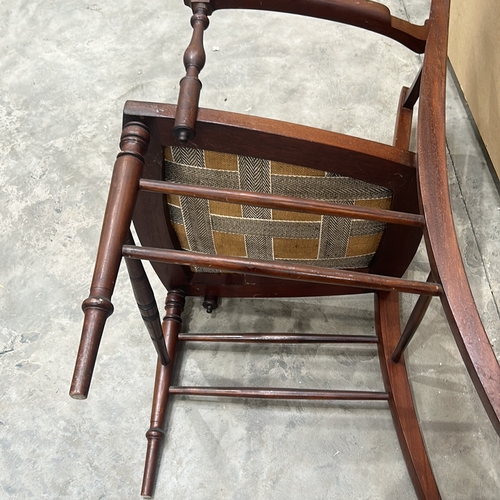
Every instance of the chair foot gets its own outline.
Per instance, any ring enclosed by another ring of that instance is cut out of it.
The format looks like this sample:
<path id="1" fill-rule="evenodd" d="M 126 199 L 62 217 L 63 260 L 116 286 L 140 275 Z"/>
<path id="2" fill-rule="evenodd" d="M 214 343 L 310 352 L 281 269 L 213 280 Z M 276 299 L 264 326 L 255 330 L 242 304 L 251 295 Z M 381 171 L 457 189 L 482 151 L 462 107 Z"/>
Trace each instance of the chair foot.
<path id="1" fill-rule="evenodd" d="M 148 498 L 152 497 L 156 480 L 156 473 L 158 469 L 160 453 L 165 434 L 164 430 L 160 428 L 150 428 L 146 434 L 147 440 L 148 440 L 142 489 L 141 492 L 141 496 Z"/>
<path id="2" fill-rule="evenodd" d="M 84 323 L 76 362 L 70 390 L 70 396 L 75 399 L 87 399 L 98 350 L 106 320 L 113 313 L 113 306 L 110 300 L 106 297 L 101 297 L 91 296 L 84 301 L 82 305 L 85 315 Z"/>
<path id="3" fill-rule="evenodd" d="M 141 495 L 147 498 L 153 496 L 162 445 L 165 436 L 164 427 L 170 386 L 173 373 L 177 341 L 181 325 L 181 315 L 185 302 L 183 292 L 173 291 L 167 295 L 166 304 L 166 314 L 162 326 L 170 362 L 168 365 L 162 365 L 159 359 L 157 363 L 156 375 L 150 427 L 146 435 L 148 441 Z"/>
<path id="4" fill-rule="evenodd" d="M 381 292 L 375 295 L 376 325 L 379 338 L 379 355 L 384 382 L 386 389 L 390 396 L 389 405 L 399 441 L 417 497 L 421 500 L 439 500 L 441 497 L 434 477 L 416 415 L 408 377 L 403 356 L 397 364 L 390 358 L 397 344 L 401 334 L 399 320 L 399 298 L 397 292 Z"/>

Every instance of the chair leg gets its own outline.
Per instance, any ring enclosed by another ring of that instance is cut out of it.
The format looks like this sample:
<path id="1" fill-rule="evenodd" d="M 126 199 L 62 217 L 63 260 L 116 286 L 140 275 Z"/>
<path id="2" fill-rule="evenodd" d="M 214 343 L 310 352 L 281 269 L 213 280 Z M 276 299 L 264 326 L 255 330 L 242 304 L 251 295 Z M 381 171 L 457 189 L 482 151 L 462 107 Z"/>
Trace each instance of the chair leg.
<path id="1" fill-rule="evenodd" d="M 398 342 L 401 332 L 399 320 L 399 298 L 397 292 L 380 292 L 375 295 L 376 325 L 379 341 L 379 355 L 383 377 L 386 389 L 390 396 L 389 402 L 390 408 L 400 444 L 417 496 L 421 500 L 437 500 L 441 498 L 431 467 L 417 419 L 403 356 L 398 363 L 392 361 L 391 356 Z"/>
<path id="2" fill-rule="evenodd" d="M 160 360 L 157 361 L 156 376 L 150 426 L 146 436 L 148 441 L 141 495 L 150 499 L 153 495 L 159 462 L 161 447 L 165 434 L 164 427 L 170 387 L 173 373 L 177 342 L 182 320 L 181 315 L 185 302 L 183 293 L 179 291 L 173 291 L 168 293 L 166 300 L 166 314 L 163 323 L 163 330 L 170 362 L 166 365 L 162 365 Z"/>
<path id="3" fill-rule="evenodd" d="M 126 125 L 122 133 L 120 146 L 121 150 L 115 163 L 103 224 L 89 297 L 82 304 L 85 317 L 70 393 L 73 398 L 83 399 L 87 397 L 103 329 L 107 318 L 113 311 L 111 300 L 122 256 L 122 247 L 126 240 L 133 215 L 138 187 L 144 164 L 143 156 L 146 152 L 149 141 L 149 130 L 142 123 L 132 122 Z"/>
<path id="4" fill-rule="evenodd" d="M 397 119 L 394 132 L 393 145 L 402 149 L 409 149 L 409 147 L 411 136 L 411 132 L 413 113 L 413 109 L 404 106 L 409 89 L 407 87 L 403 87 L 400 95 L 400 99 L 397 114 Z"/>
<path id="5" fill-rule="evenodd" d="M 135 299 L 146 327 L 162 365 L 167 365 L 169 361 L 165 341 L 163 336 L 159 313 L 152 288 L 141 261 L 139 260 L 125 258 L 125 260 Z M 126 245 L 135 245 L 132 234 L 129 232 Z"/>
<path id="6" fill-rule="evenodd" d="M 432 299 L 432 296 L 426 295 L 420 295 L 413 309 L 396 347 L 392 355 L 392 360 L 397 363 L 400 359 L 404 351 L 412 339 L 423 319 Z M 433 276 L 431 271 L 426 282 L 429 282 L 433 280 Z"/>

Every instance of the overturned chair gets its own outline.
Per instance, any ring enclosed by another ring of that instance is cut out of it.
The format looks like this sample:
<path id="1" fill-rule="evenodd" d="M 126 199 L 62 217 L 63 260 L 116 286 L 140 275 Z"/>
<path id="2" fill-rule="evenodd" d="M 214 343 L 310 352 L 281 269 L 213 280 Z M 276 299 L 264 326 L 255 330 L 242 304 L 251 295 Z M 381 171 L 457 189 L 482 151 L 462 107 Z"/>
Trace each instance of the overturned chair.
<path id="1" fill-rule="evenodd" d="M 192 8 L 193 37 L 184 58 L 186 68 L 177 105 L 127 101 L 120 151 L 114 169 L 90 295 L 84 302 L 85 320 L 70 395 L 76 399 L 86 399 L 105 322 L 113 310 L 111 299 L 121 259 L 125 258 L 136 299 L 158 354 L 158 361 L 142 495 L 152 497 L 164 431 L 167 402 L 172 394 L 218 397 L 387 401 L 418 499 L 440 499 L 416 417 L 404 361 L 403 352 L 416 331 L 433 296 L 439 297 L 465 364 L 493 426 L 500 433 L 500 369 L 481 322 L 469 288 L 455 234 L 449 201 L 445 147 L 445 82 L 449 0 L 433 0 L 429 20 L 420 27 L 392 16 L 386 6 L 364 0 L 213 0 L 184 2 Z M 256 9 L 285 12 L 331 20 L 367 29 L 398 41 L 412 51 L 424 54 L 423 64 L 413 83 L 401 91 L 393 146 L 299 125 L 207 109 L 197 109 L 201 85 L 198 76 L 204 64 L 203 33 L 214 10 L 228 8 Z M 171 385 L 178 342 L 377 343 L 386 392 L 232 387 L 188 387 Z M 263 297 L 328 296 L 371 292 L 374 297 L 376 335 L 345 336 L 305 333 L 200 334 L 180 332 L 185 296 L 203 297 L 208 313 L 217 307 L 218 297 Z M 426 283 L 402 278 L 424 235 L 431 271 Z M 141 260 L 149 260 L 167 290 L 166 313 L 162 324 Z M 399 293 L 417 294 L 419 298 L 402 332 L 400 327 Z M 419 100 L 417 154 L 409 150 L 413 106 Z M 131 230 L 132 220 L 142 246 L 135 245 Z"/>

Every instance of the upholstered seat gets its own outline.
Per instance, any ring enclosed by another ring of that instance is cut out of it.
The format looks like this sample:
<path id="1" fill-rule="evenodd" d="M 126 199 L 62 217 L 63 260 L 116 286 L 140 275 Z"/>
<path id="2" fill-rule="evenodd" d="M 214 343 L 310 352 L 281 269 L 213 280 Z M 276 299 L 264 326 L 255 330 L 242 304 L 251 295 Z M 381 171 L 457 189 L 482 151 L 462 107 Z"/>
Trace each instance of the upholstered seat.
<path id="1" fill-rule="evenodd" d="M 340 268 L 363 268 L 368 266 L 379 244 L 385 225 L 379 222 L 330 216 L 326 216 L 220 202 L 183 196 L 168 195 L 170 218 L 182 249 L 208 254 L 216 254 Z M 165 149 L 165 180 L 173 182 L 313 199 L 365 207 L 390 208 L 392 195 L 391 189 L 332 173 L 263 159 L 191 148 L 171 146 Z"/>

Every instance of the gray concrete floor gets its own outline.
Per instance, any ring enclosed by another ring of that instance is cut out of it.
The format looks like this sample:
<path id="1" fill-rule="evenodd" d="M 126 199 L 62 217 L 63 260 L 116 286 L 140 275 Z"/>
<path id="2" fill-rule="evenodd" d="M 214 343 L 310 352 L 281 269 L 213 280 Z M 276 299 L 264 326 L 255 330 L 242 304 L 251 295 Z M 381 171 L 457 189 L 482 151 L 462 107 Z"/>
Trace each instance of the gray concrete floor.
<path id="1" fill-rule="evenodd" d="M 139 496 L 155 364 L 154 351 L 136 311 L 125 274 L 121 273 L 114 299 L 116 309 L 105 332 L 89 399 L 83 402 L 69 399 L 68 392 L 82 321 L 80 303 L 87 295 L 112 165 L 117 151 L 122 109 L 125 99 L 175 102 L 179 79 L 183 75 L 182 54 L 190 38 L 189 13 L 180 0 L 121 1 L 34 0 L 0 2 L 0 125 L 1 131 L 0 158 L 0 498 L 129 499 Z M 413 499 L 414 495 L 386 406 L 349 404 L 186 401 L 178 398 L 169 414 L 169 430 L 155 498 L 204 499 Z M 305 21 L 289 16 L 225 12 L 214 15 L 206 36 L 207 64 L 203 74 L 202 105 L 300 122 L 389 143 L 400 87 L 411 82 L 420 60 L 403 48 L 376 35 L 320 21 Z M 417 409 L 433 466 L 444 500 L 497 499 L 500 488 L 499 464 L 500 444 L 473 389 L 437 301 L 431 307 L 407 355 Z M 448 140 L 450 183 L 457 229 L 473 291 L 496 353 L 500 355 L 499 325 L 500 277 L 500 200 L 454 83 L 449 79 L 448 106 Z M 273 348 L 197 348 L 180 362 L 179 374 L 186 383 L 241 383 L 312 387 L 381 388 L 375 351 L 369 349 L 293 347 Z M 353 297 L 333 300 L 225 301 L 219 311 L 208 317 L 198 302 L 189 302 L 186 314 L 193 330 L 270 330 L 367 333 L 372 331 L 371 299 Z M 429 0 L 384 0 L 395 15 L 420 23 L 426 16 Z M 408 272 L 409 276 L 425 278 L 428 268 L 423 249 Z M 408 315 L 413 299 L 404 297 L 403 314 Z M 160 304 L 164 294 L 154 280 Z"/>

